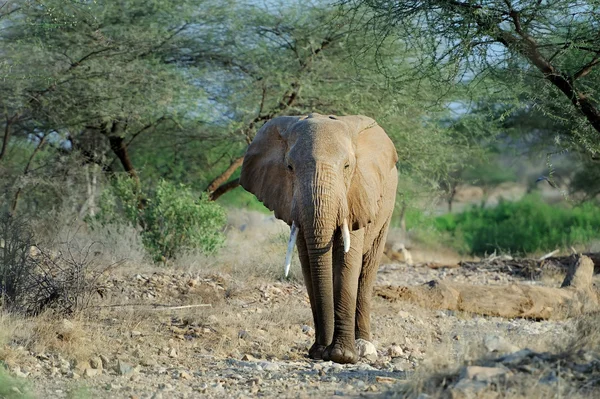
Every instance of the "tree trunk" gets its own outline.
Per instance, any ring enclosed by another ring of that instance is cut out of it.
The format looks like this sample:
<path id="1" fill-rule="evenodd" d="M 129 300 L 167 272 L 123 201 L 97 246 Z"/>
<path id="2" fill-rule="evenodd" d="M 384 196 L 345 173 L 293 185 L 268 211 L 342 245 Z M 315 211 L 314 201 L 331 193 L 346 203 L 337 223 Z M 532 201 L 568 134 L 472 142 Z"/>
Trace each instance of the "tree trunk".
<path id="1" fill-rule="evenodd" d="M 594 267 L 592 260 L 586 256 L 581 256 L 578 260 L 569 270 L 561 288 L 542 287 L 523 284 L 515 284 L 503 286 L 477 285 L 458 283 L 432 281 L 421 286 L 401 287 L 387 286 L 375 287 L 376 295 L 391 301 L 409 301 L 430 308 L 469 312 L 479 314 L 509 318 L 561 319 L 599 310 L 599 296 L 592 284 L 592 278 Z"/>
<path id="2" fill-rule="evenodd" d="M 39 140 L 40 140 L 38 144 L 34 150 L 29 158 L 27 163 L 24 169 L 22 176 L 26 176 L 29 173 L 33 159 L 39 151 L 45 142 L 46 136 L 42 136 Z M 22 187 L 19 187 L 16 192 L 11 207 L 11 212 L 13 215 L 16 211 L 20 197 L 22 193 Z"/>
<path id="3" fill-rule="evenodd" d="M 139 184 L 139 178 L 131 160 L 128 151 L 124 138 L 119 136 L 109 136 L 110 147 L 113 152 L 117 157 L 121 163 L 125 171 Z"/>
<path id="4" fill-rule="evenodd" d="M 230 183 L 225 183 L 236 171 L 243 164 L 244 156 L 236 158 L 232 161 L 225 171 L 215 178 L 208 186 L 206 190 L 211 196 L 211 199 L 214 200 L 224 193 L 218 194 L 216 198 L 213 198 L 213 193 L 219 189 L 221 185 L 228 184 Z M 233 187 L 229 189 L 236 188 Z"/>
<path id="5" fill-rule="evenodd" d="M 3 159 L 7 151 L 9 138 L 10 138 L 11 129 L 12 125 L 17 118 L 18 118 L 19 114 L 18 113 L 13 116 L 14 117 L 8 118 L 8 116 L 7 116 L 5 124 L 4 136 L 3 138 L 2 147 L 0 150 L 0 161 Z"/>

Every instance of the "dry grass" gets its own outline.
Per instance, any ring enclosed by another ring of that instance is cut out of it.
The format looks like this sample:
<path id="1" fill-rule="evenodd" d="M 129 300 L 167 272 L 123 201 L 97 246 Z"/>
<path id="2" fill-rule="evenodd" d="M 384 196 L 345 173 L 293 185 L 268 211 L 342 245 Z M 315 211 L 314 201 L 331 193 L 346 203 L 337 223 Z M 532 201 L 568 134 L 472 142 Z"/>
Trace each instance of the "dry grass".
<path id="1" fill-rule="evenodd" d="M 225 247 L 216 255 L 210 256 L 197 253 L 191 253 L 183 254 L 176 259 L 171 266 L 176 270 L 199 273 L 221 272 L 231 275 L 234 279 L 244 281 L 248 279 L 265 280 L 271 281 L 283 278 L 283 267 L 290 231 L 289 226 L 273 217 L 255 212 L 241 212 L 233 210 L 229 213 L 229 222 Z M 302 281 L 302 272 L 297 254 L 295 251 L 289 277 L 290 281 Z"/>
<path id="2" fill-rule="evenodd" d="M 0 338 L 0 359 L 10 366 L 27 364 L 32 362 L 29 352 L 37 354 L 56 353 L 71 361 L 86 361 L 96 349 L 96 344 L 102 331 L 93 331 L 82 316 L 76 317 L 69 320 L 58 318 L 52 313 L 48 312 L 33 318 L 26 318 L 14 315 L 0 314 L 0 330 L 2 334 Z"/>
<path id="3" fill-rule="evenodd" d="M 437 346 L 435 351 L 429 353 L 426 359 L 411 377 L 409 381 L 386 395 L 390 397 L 416 398 L 425 393 L 432 398 L 474 397 L 481 398 L 527 398 L 538 399 L 567 397 L 580 398 L 598 397 L 600 393 L 600 326 L 600 313 L 595 313 L 580 318 L 576 321 L 571 341 L 560 343 L 550 341 L 540 342 L 528 342 L 525 337 L 521 337 L 520 344 L 529 343 L 526 347 L 536 353 L 515 364 L 503 363 L 502 357 L 487 352 L 480 343 L 476 342 L 465 347 L 457 356 L 453 356 L 453 343 L 448 340 Z M 509 367 L 510 373 L 506 380 L 491 382 L 487 388 L 477 392 L 472 396 L 463 396 L 452 388 L 462 377 L 465 367 L 472 365 L 491 367 Z M 511 343 L 518 343 L 511 339 Z"/>

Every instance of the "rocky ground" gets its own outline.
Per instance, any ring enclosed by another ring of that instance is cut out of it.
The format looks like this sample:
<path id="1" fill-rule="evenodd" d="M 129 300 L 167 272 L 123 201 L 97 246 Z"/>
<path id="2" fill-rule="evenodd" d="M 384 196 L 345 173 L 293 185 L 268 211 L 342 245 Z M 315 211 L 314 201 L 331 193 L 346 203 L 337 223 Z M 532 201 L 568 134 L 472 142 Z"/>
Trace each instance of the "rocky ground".
<path id="1" fill-rule="evenodd" d="M 573 334 L 573 321 L 538 321 L 522 319 L 510 320 L 426 309 L 405 303 L 390 303 L 376 298 L 373 313 L 373 345 L 362 343 L 363 358 L 358 365 L 343 365 L 306 359 L 305 354 L 313 339 L 308 299 L 300 282 L 248 277 L 244 282 L 225 273 L 172 272 L 156 270 L 146 273 L 118 273 L 107 279 L 103 296 L 95 306 L 76 319 L 52 320 L 41 318 L 25 321 L 5 317 L 1 324 L 11 335 L 4 349 L 4 360 L 13 375 L 27 380 L 27 386 L 34 397 L 66 397 L 81 396 L 115 398 L 255 397 L 369 396 L 422 394 L 433 391 L 428 373 L 465 360 L 472 365 L 434 384 L 452 390 L 454 397 L 475 397 L 493 381 L 505 384 L 526 362 L 530 375 L 539 372 L 539 385 L 551 387 L 563 381 L 544 364 L 542 353 L 556 349 Z M 433 268 L 396 263 L 381 266 L 377 284 L 413 285 L 436 279 L 486 284 L 507 284 L 520 279 L 505 273 L 459 268 Z M 582 354 L 573 378 L 598 365 L 597 358 Z M 494 357 L 510 353 L 508 360 L 489 361 Z M 489 359 L 480 365 L 474 359 Z M 16 396 L 21 388 L 15 387 Z"/>
<path id="2" fill-rule="evenodd" d="M 501 318 L 423 308 L 413 304 L 374 298 L 372 315 L 373 343 L 360 342 L 361 361 L 353 366 L 306 359 L 306 354 L 314 338 L 309 302 L 301 281 L 297 258 L 292 265 L 291 280 L 281 281 L 282 265 L 289 228 L 271 217 L 247 213 L 231 213 L 227 247 L 216 257 L 185 257 L 169 267 L 145 266 L 133 241 L 118 240 L 105 246 L 110 257 L 100 261 L 108 264 L 125 257 L 131 260 L 107 274 L 91 306 L 68 319 L 47 313 L 31 318 L 0 313 L 0 361 L 8 372 L 0 371 L 0 397 L 35 397 L 58 398 L 84 397 L 99 398 L 286 397 L 381 396 L 425 398 L 436 397 L 550 397 L 543 392 L 590 398 L 589 390 L 598 389 L 600 369 L 597 353 L 588 348 L 599 348 L 600 339 L 580 350 L 564 351 L 581 329 L 576 320 L 546 321 Z M 560 286 L 561 276 L 539 276 L 535 281 L 509 270 L 464 265 L 457 268 L 457 255 L 444 252 L 430 253 L 412 247 L 414 265 L 406 264 L 400 254 L 389 253 L 377 276 L 377 285 L 419 285 L 435 279 L 484 285 L 502 285 L 518 283 Z M 588 336 L 599 337 L 596 318 L 588 329 Z"/>

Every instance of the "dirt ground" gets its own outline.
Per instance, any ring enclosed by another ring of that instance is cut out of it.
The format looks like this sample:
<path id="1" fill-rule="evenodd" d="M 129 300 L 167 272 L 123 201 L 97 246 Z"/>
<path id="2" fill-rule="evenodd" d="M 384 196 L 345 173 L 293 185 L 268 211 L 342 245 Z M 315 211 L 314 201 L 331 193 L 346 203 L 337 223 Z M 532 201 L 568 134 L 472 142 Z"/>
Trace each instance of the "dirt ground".
<path id="1" fill-rule="evenodd" d="M 550 320 L 508 319 L 424 308 L 408 303 L 375 298 L 372 316 L 375 351 L 355 365 L 342 365 L 305 358 L 314 336 L 307 294 L 301 282 L 298 260 L 293 260 L 291 280 L 281 280 L 287 228 L 261 215 L 232 215 L 227 247 L 218 257 L 189 256 L 168 269 L 134 261 L 125 264 L 107 274 L 103 293 L 86 312 L 67 320 L 47 314 L 25 319 L 0 313 L 0 356 L 11 375 L 26 383 L 9 388 L 10 397 L 24 396 L 57 398 L 78 397 L 102 398 L 285 397 L 413 397 L 422 399 L 437 397 L 468 398 L 585 396 L 600 390 L 600 359 L 593 342 L 576 349 L 569 345 L 581 332 L 583 320 Z M 534 281 L 503 272 L 469 268 L 431 268 L 424 265 L 422 258 L 412 266 L 402 262 L 383 264 L 378 274 L 377 285 L 418 285 L 435 279 L 486 285 L 504 285 L 516 282 L 553 286 L 560 285 L 560 275 Z M 438 262 L 440 254 L 431 254 Z"/>

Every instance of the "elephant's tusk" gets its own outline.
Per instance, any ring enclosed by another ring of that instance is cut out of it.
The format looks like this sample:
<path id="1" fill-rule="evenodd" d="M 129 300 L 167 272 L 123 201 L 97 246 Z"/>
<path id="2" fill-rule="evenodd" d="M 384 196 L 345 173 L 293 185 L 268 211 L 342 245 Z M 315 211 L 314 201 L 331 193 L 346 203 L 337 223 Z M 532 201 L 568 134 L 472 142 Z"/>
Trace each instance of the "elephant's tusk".
<path id="1" fill-rule="evenodd" d="M 285 260 L 284 273 L 286 278 L 288 276 L 291 264 L 291 260 L 293 252 L 293 249 L 295 245 L 297 237 L 298 231 L 298 229 L 295 223 L 296 222 L 293 222 L 291 227 L 291 231 Z"/>
<path id="2" fill-rule="evenodd" d="M 342 234 L 344 245 L 344 251 L 345 253 L 349 252 L 351 243 L 350 242 L 350 235 L 348 226 L 347 219 L 343 219 L 342 230 Z"/>

